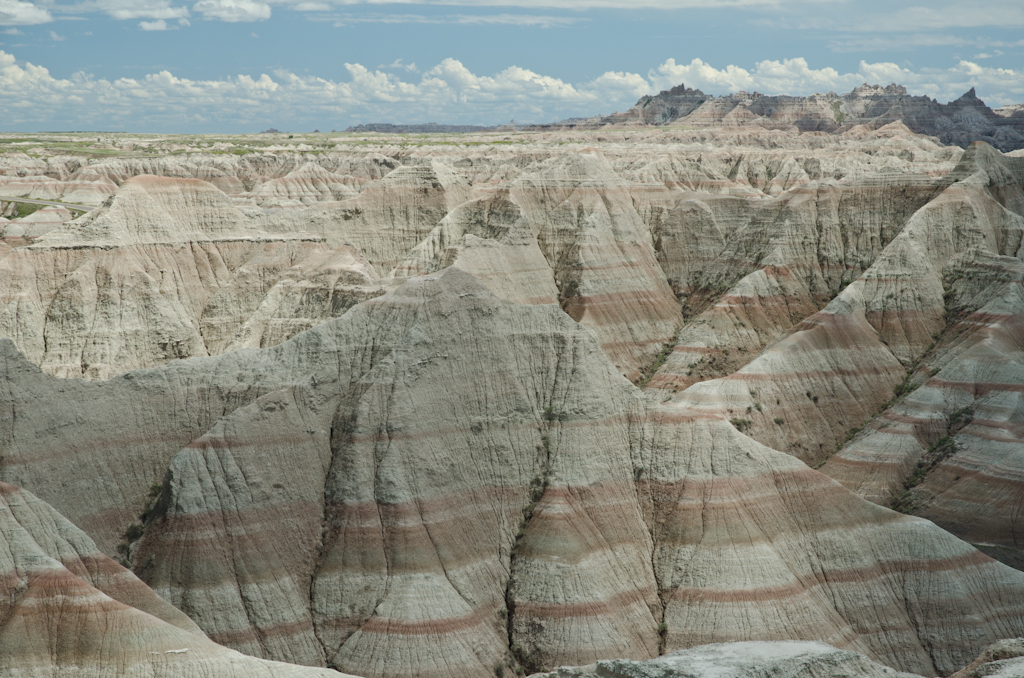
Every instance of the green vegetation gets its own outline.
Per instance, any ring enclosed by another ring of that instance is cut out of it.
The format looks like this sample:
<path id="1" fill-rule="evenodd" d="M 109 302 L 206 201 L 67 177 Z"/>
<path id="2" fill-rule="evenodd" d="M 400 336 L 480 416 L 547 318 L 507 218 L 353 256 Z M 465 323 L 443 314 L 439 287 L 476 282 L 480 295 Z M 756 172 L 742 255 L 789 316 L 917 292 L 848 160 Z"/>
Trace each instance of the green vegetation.
<path id="1" fill-rule="evenodd" d="M 664 364 L 669 356 L 672 352 L 678 340 L 678 332 L 672 339 L 670 343 L 664 345 L 663 349 L 658 354 L 653 362 L 641 371 L 641 375 L 636 385 L 643 388 L 650 382 L 653 377 Z"/>
<path id="2" fill-rule="evenodd" d="M 40 204 L 21 202 L 15 202 L 15 211 L 12 217 L 14 219 L 22 218 L 32 214 L 46 206 Z"/>
<path id="3" fill-rule="evenodd" d="M 913 472 L 904 482 L 904 490 L 891 502 L 891 508 L 902 513 L 913 514 L 919 507 L 920 497 L 913 492 L 914 488 L 921 484 L 936 466 L 953 455 L 960 449 L 953 436 L 973 420 L 973 408 L 964 408 L 951 413 L 948 422 L 948 433 L 933 444 L 917 463 Z"/>
<path id="4" fill-rule="evenodd" d="M 741 432 L 744 432 L 751 427 L 753 423 L 751 420 L 738 418 L 732 418 L 729 422 Z"/>
<path id="5" fill-rule="evenodd" d="M 845 114 L 841 110 L 841 101 L 834 101 L 831 106 L 835 117 L 836 123 L 841 126 L 845 119 Z"/>

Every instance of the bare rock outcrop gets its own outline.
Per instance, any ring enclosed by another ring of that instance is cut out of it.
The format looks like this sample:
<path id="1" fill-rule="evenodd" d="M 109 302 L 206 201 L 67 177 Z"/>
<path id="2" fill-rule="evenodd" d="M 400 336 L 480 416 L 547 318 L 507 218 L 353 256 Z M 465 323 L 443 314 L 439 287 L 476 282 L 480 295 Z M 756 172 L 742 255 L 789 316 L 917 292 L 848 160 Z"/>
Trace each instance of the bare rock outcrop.
<path id="1" fill-rule="evenodd" d="M 408 257 L 390 274 L 396 279 L 431 273 L 453 265 L 472 274 L 489 288 L 498 297 L 519 303 L 532 304 L 558 303 L 559 291 L 555 284 L 554 275 L 522 210 L 511 198 L 507 190 L 500 190 L 490 195 L 465 203 L 448 214 L 424 241 L 411 250 Z"/>
<path id="2" fill-rule="evenodd" d="M 270 218 L 265 227 L 269 231 L 282 233 L 313 232 L 324 238 L 330 246 L 352 244 L 360 248 L 372 264 L 382 273 L 390 272 L 403 258 L 431 232 L 450 211 L 470 198 L 470 188 L 467 181 L 440 161 L 428 165 L 404 166 L 389 173 L 380 181 L 369 186 L 357 197 L 342 202 L 321 204 L 305 211 Z"/>
<path id="3" fill-rule="evenodd" d="M 546 678 L 589 678 L 599 676 L 603 678 L 780 678 L 917 678 L 916 674 L 901 673 L 872 661 L 856 652 L 840 650 L 820 642 L 767 641 L 707 645 L 674 652 L 654 659 L 644 661 L 610 660 L 583 667 L 564 667 L 542 675 Z"/>
<path id="4" fill-rule="evenodd" d="M 249 281 L 239 276 L 234 284 L 221 290 L 207 305 L 202 319 L 203 333 L 212 354 L 244 347 L 264 348 L 277 344 L 328 319 L 339 317 L 356 304 L 384 293 L 387 286 L 358 249 L 351 246 L 342 246 L 332 250 L 318 249 L 294 266 L 282 272 L 281 277 L 267 293 L 249 318 L 239 327 L 232 312 L 237 296 L 242 295 Z M 226 312 L 225 330 L 234 330 L 226 346 L 212 343 L 210 326 L 220 320 L 218 311 L 222 305 Z"/>
<path id="5" fill-rule="evenodd" d="M 724 128 L 757 126 L 768 129 L 792 128 L 804 132 L 838 132 L 859 126 L 872 129 L 896 122 L 906 125 L 914 133 L 938 137 L 943 143 L 966 147 L 977 141 L 984 141 L 1003 151 L 1010 151 L 1024 147 L 1024 119 L 1012 106 L 993 111 L 978 98 L 974 87 L 954 101 L 942 104 L 926 96 L 909 95 L 905 87 L 894 84 L 885 87 L 865 85 L 839 96 L 833 92 L 802 97 L 782 95 L 774 96 L 743 92 L 717 97 L 680 85 L 655 96 L 644 96 L 626 112 L 579 121 L 574 126 L 588 128 L 606 125 L 660 125 L 677 124 Z"/>
<path id="6" fill-rule="evenodd" d="M 746 224 L 731 225 L 736 198 L 710 198 L 697 194 L 683 194 L 673 209 L 683 208 L 678 217 L 665 223 L 652 219 L 661 264 L 693 318 L 683 330 L 665 364 L 651 380 L 650 387 L 680 389 L 703 380 L 733 372 L 814 313 L 872 265 L 915 212 L 942 191 L 942 185 L 928 177 L 882 174 L 849 183 L 819 181 L 787 191 L 774 200 L 749 201 Z"/>
<path id="7" fill-rule="evenodd" d="M 0 482 L 0 576 L 5 594 L 0 601 L 0 677 L 27 678 L 39 676 L 72 675 L 84 678 L 107 676 L 151 676 L 155 678 L 329 678 L 340 674 L 325 670 L 266 661 L 243 655 L 212 643 L 190 619 L 161 598 L 127 570 L 99 552 L 87 536 L 44 502 L 25 490 Z"/>
<path id="8" fill-rule="evenodd" d="M 1024 639 L 1020 638 L 1002 640 L 987 647 L 974 662 L 955 674 L 950 678 L 1014 678 L 1024 674 Z"/>
<path id="9" fill-rule="evenodd" d="M 244 289 L 218 308 L 217 331 L 230 337 L 257 308 L 282 273 L 315 251 L 326 249 L 319 239 L 310 235 L 272 235 L 263 231 L 229 203 L 224 194 L 205 181 L 140 176 L 126 182 L 109 204 L 37 239 L 31 246 L 18 248 L 0 261 L 0 334 L 13 338 L 23 352 L 47 371 L 62 376 L 108 377 L 132 368 L 156 365 L 176 358 L 207 354 L 211 320 L 203 321 L 207 306 L 226 286 Z M 218 336 L 210 336 L 211 346 L 218 343 Z"/>
<path id="10" fill-rule="evenodd" d="M 935 226 L 926 251 L 947 252 L 944 258 L 917 258 L 928 264 L 926 285 L 912 285 L 918 299 L 928 293 L 928 302 L 889 313 L 890 322 L 879 327 L 890 346 L 901 347 L 898 338 L 916 335 L 897 329 L 927 322 L 915 341 L 906 341 L 920 358 L 899 394 L 910 393 L 873 420 L 822 468 L 826 473 L 873 501 L 932 519 L 947 529 L 1019 568 L 1024 563 L 1018 525 L 1024 466 L 1019 451 L 1019 416 L 1016 405 L 1021 381 L 1018 350 L 1024 302 L 1020 241 L 1024 228 L 1024 203 L 1019 195 L 1024 182 L 1018 160 L 987 155 L 980 147 L 962 181 L 947 188 L 940 218 L 921 210 L 921 220 L 930 216 L 937 225 L 953 222 L 953 232 Z"/>
<path id="11" fill-rule="evenodd" d="M 536 172 L 522 175 L 513 182 L 510 194 L 527 219 L 554 274 L 562 307 L 576 321 L 594 330 L 607 356 L 631 380 L 639 377 L 641 368 L 656 356 L 664 344 L 669 343 L 683 323 L 679 307 L 657 259 L 650 233 L 633 205 L 628 184 L 616 175 L 610 164 L 597 150 L 557 158 Z"/>
<path id="12" fill-rule="evenodd" d="M 734 640 L 819 640 L 921 675 L 952 672 L 970 661 L 985 644 L 1022 633 L 1024 577 L 929 523 L 870 504 L 794 458 L 758 444 L 720 416 L 679 403 L 656 406 L 617 372 L 589 331 L 552 305 L 526 306 L 502 301 L 468 273 L 451 268 L 406 283 L 276 347 L 184 361 L 102 382 L 59 381 L 30 367 L 5 343 L 3 410 L 14 413 L 0 440 L 3 474 L 54 502 L 73 521 L 115 532 L 99 518 L 145 510 L 144 530 L 124 551 L 143 580 L 193 618 L 214 640 L 262 657 L 326 664 L 360 675 L 464 676 L 492 672 L 497 662 L 535 669 L 614 658 L 646 659 L 679 647 Z M 156 502 L 146 497 L 159 468 L 164 479 Z M 96 476 L 127 489 L 97 491 Z"/>
<path id="13" fill-rule="evenodd" d="M 358 195 L 358 190 L 352 186 L 357 183 L 353 178 L 340 176 L 329 171 L 314 162 L 308 162 L 280 178 L 268 180 L 260 184 L 254 192 L 255 201 L 262 206 L 299 206 L 323 202 L 344 200 Z"/>

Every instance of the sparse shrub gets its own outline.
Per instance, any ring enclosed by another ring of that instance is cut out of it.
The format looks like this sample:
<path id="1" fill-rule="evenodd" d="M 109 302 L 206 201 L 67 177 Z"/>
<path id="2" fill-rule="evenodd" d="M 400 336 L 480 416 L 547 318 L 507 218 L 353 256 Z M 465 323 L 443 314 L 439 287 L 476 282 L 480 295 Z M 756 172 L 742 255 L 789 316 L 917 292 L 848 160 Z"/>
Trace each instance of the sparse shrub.
<path id="1" fill-rule="evenodd" d="M 784 419 L 780 417 L 776 417 L 774 420 L 774 424 L 781 426 L 785 423 Z"/>
<path id="2" fill-rule="evenodd" d="M 737 418 L 733 418 L 729 421 L 733 426 L 737 428 L 740 432 L 744 432 L 752 426 L 752 421 L 745 419 Z"/>
<path id="3" fill-rule="evenodd" d="M 894 397 L 899 398 L 912 392 L 921 385 L 909 383 L 909 376 L 908 379 L 893 388 Z"/>

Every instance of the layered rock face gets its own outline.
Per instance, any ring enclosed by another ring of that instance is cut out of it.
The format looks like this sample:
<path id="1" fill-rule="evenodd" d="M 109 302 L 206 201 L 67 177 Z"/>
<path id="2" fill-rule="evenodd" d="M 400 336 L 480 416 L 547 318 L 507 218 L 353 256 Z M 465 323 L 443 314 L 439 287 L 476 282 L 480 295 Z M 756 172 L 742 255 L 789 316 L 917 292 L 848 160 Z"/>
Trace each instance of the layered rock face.
<path id="1" fill-rule="evenodd" d="M 904 87 L 894 84 L 884 87 L 865 84 L 846 94 L 815 94 L 808 97 L 774 96 L 743 92 L 717 97 L 680 85 L 655 96 L 643 96 L 629 111 L 577 121 L 567 121 L 560 126 L 592 128 L 608 125 L 657 125 L 680 124 L 708 127 L 734 128 L 755 126 L 768 129 L 794 127 L 803 132 L 834 132 L 860 126 L 875 128 L 895 122 L 902 123 L 915 133 L 938 137 L 943 143 L 966 147 L 977 141 L 984 141 L 1005 152 L 1024 148 L 1024 118 L 1010 106 L 994 111 L 978 98 L 974 87 L 954 101 L 942 104 L 926 96 L 911 96 Z"/>
<path id="2" fill-rule="evenodd" d="M 265 206 L 299 206 L 321 202 L 343 200 L 355 196 L 359 193 L 353 186 L 358 185 L 354 178 L 346 177 L 331 172 L 314 162 L 309 162 L 278 179 L 271 179 L 260 184 L 254 192 L 256 203 Z"/>
<path id="3" fill-rule="evenodd" d="M 628 183 L 617 177 L 608 161 L 599 152 L 589 152 L 557 159 L 538 173 L 523 175 L 512 184 L 511 195 L 522 208 L 553 271 L 562 307 L 573 319 L 594 330 L 606 354 L 627 377 L 637 379 L 641 367 L 652 359 L 682 326 L 682 317 L 676 300 L 658 263 L 649 231 L 632 204 Z"/>
<path id="4" fill-rule="evenodd" d="M 240 155 L 213 154 L 201 145 L 186 155 L 160 155 L 154 158 L 150 142 L 141 144 L 121 144 L 125 157 L 101 158 L 60 154 L 39 158 L 20 153 L 11 153 L 0 159 L 0 196 L 100 205 L 124 183 L 133 177 L 151 175 L 183 179 L 199 179 L 212 184 L 233 198 L 271 207 L 292 206 L 349 198 L 368 183 L 378 180 L 400 165 L 393 159 L 374 152 L 327 156 L 322 154 L 254 152 L 242 147 Z M 158 151 L 179 152 L 186 149 L 174 144 L 160 146 L 157 141 Z M 142 150 L 144 155 L 133 157 L 134 150 Z"/>
<path id="5" fill-rule="evenodd" d="M 214 644 L 186 616 L 158 596 L 131 573 L 98 551 L 88 536 L 31 493 L 0 482 L 0 576 L 5 594 L 0 602 L 0 657 L 0 677 L 21 678 L 48 675 L 73 675 L 85 678 L 115 675 L 144 675 L 156 678 L 212 678 L 216 677 L 305 678 L 338 676 L 336 672 L 260 660 Z"/>
<path id="6" fill-rule="evenodd" d="M 452 265 L 472 274 L 500 298 L 524 304 L 543 304 L 558 303 L 559 291 L 555 283 L 554 272 L 547 262 L 526 216 L 506 190 L 498 190 L 492 194 L 463 204 L 448 214 L 442 221 L 407 257 L 390 275 L 396 280 L 437 271 Z"/>
<path id="7" fill-rule="evenodd" d="M 357 197 L 340 203 L 328 203 L 300 213 L 292 213 L 268 221 L 266 228 L 276 232 L 313 232 L 323 236 L 330 245 L 353 244 L 361 249 L 371 263 L 383 272 L 392 270 L 411 249 L 421 242 L 453 208 L 465 202 L 471 195 L 468 182 L 443 163 L 432 163 L 428 165 L 402 167 L 388 174 L 379 182 L 373 184 Z"/>
<path id="8" fill-rule="evenodd" d="M 872 501 L 901 508 L 929 518 L 971 542 L 989 546 L 993 554 L 1019 566 L 1024 545 L 1017 536 L 1022 475 L 1016 410 L 1022 294 L 1021 235 L 1024 231 L 1024 202 L 1021 198 L 1024 170 L 1018 159 L 1003 158 L 980 146 L 974 147 L 955 172 L 960 179 L 917 215 L 905 231 L 908 241 L 876 276 L 876 304 L 887 304 L 872 316 L 888 346 L 915 370 L 904 390 L 913 392 L 875 419 L 822 469 Z M 891 273 L 897 265 L 908 271 L 907 282 Z"/>
<path id="9" fill-rule="evenodd" d="M 1017 161 L 980 144 L 961 154 L 892 124 L 827 136 L 739 124 L 727 130 L 533 136 L 489 150 L 466 144 L 436 144 L 379 154 L 271 152 L 161 163 L 131 158 L 104 166 L 115 193 L 105 206 L 29 241 L 0 245 L 0 419 L 0 479 L 35 493 L 143 580 L 210 639 L 248 655 L 371 676 L 479 676 L 621 659 L 615 671 L 677 671 L 683 661 L 735 672 L 876 672 L 873 662 L 922 675 L 951 674 L 999 639 L 1024 634 L 1024 576 L 922 518 L 930 519 L 1011 565 L 1019 563 L 1016 377 L 1023 287 L 1024 175 Z M 734 641 L 820 641 L 835 646 L 702 650 L 684 660 L 644 663 L 679 648 Z M 68 660 L 24 655 L 53 671 L 108 656 L 87 648 Z M 84 175 L 71 160 L 11 159 L 35 170 Z M 200 675 L 210 674 L 227 651 L 205 640 Z M 136 176 L 142 169 L 208 178 Z M 60 595 L 47 588 L 40 605 L 58 605 Z"/>
<path id="10" fill-rule="evenodd" d="M 269 234 L 230 204 L 225 195 L 207 182 L 142 176 L 127 181 L 108 205 L 13 251 L 0 261 L 0 333 L 14 339 L 22 351 L 51 374 L 103 378 L 134 368 L 161 364 L 173 359 L 219 352 L 228 346 L 276 343 L 375 294 L 376 271 L 353 249 L 329 250 L 319 238 L 308 234 Z M 267 329 L 286 307 L 284 322 Z M 281 287 L 291 282 L 287 294 Z"/>
<path id="11" fill-rule="evenodd" d="M 1017 297 L 1013 286 L 1006 286 L 1010 271 L 1019 269 L 1020 209 L 1018 196 L 1022 182 L 1014 159 L 1003 158 L 984 145 L 973 146 L 953 174 L 926 190 L 924 197 L 935 196 L 915 213 L 885 247 L 857 281 L 847 286 L 823 311 L 804 320 L 747 365 L 722 380 L 700 384 L 677 396 L 699 408 L 723 413 L 761 442 L 795 454 L 812 465 L 826 461 L 866 421 L 887 405 L 909 369 L 914 370 L 947 326 L 946 301 L 958 294 L 963 300 L 967 313 L 988 299 L 1003 308 Z M 677 375 L 685 370 L 691 380 L 707 375 L 715 365 L 715 356 L 683 366 L 689 347 L 683 341 L 651 385 L 666 387 L 683 382 Z M 963 369 L 958 357 L 942 350 L 928 360 L 927 371 L 950 362 Z M 828 471 L 843 479 L 841 455 L 829 462 Z M 720 325 L 743 332 L 750 316 Z M 897 466 L 914 466 L 920 455 L 903 458 Z M 896 454 L 888 441 L 882 456 Z M 851 471 L 850 482 L 857 483 L 858 471 Z M 731 291 L 718 306 L 731 303 Z M 900 484 L 904 479 L 892 476 L 891 483 Z M 869 491 L 873 501 L 881 497 Z"/>
<path id="12" fill-rule="evenodd" d="M 954 674 L 953 678 L 980 678 L 988 676 L 999 678 L 1010 678 L 1024 672 L 1024 639 L 1016 638 L 1001 641 L 990 646 L 973 662 L 962 670 Z"/>
<path id="13" fill-rule="evenodd" d="M 855 652 L 841 651 L 823 643 L 805 642 L 739 642 L 727 644 L 708 645 L 671 653 L 659 658 L 640 662 L 619 660 L 601 661 L 587 667 L 563 667 L 544 676 L 552 678 L 583 678 L 591 676 L 605 676 L 617 678 L 751 678 L 766 676 L 777 678 L 833 678 L 837 676 L 857 676 L 863 678 L 917 678 L 914 674 L 899 673 L 888 667 L 878 664 Z"/>
<path id="14" fill-rule="evenodd" d="M 524 306 L 500 300 L 468 274 L 454 268 L 417 279 L 271 349 L 190 360 L 100 383 L 59 381 L 10 357 L 5 365 L 12 424 L 5 436 L 3 473 L 52 501 L 75 522 L 108 512 L 94 490 L 74 490 L 76 476 L 95 478 L 120 455 L 166 470 L 159 497 L 146 508 L 146 529 L 126 550 L 138 574 L 218 641 L 257 656 L 334 667 L 360 675 L 478 675 L 505 661 L 536 668 L 588 663 L 605 657 L 649 658 L 666 649 L 722 640 L 824 640 L 905 670 L 948 673 L 967 663 L 986 643 L 1022 632 L 1024 617 L 1015 602 L 1024 591 L 1024 575 L 989 559 L 931 524 L 869 504 L 795 459 L 761 446 L 723 420 L 680 405 L 654 406 L 613 368 L 591 333 L 552 305 Z M 105 445 L 65 452 L 39 432 L 70 427 L 105 436 Z M 142 449 L 132 437 L 144 415 L 152 444 Z M 120 470 L 110 476 L 140 489 L 138 508 L 149 487 Z M 75 403 L 89 403 L 88 424 L 78 425 Z M 36 405 L 46 392 L 53 404 L 44 415 Z"/>
<path id="15" fill-rule="evenodd" d="M 671 653 L 656 659 L 636 662 L 620 660 L 602 661 L 584 667 L 562 667 L 550 673 L 540 674 L 548 678 L 588 678 L 592 676 L 608 676 L 614 678 L 757 678 L 770 676 L 774 678 L 800 677 L 815 678 L 833 678 L 837 676 L 867 678 L 918 678 L 916 674 L 900 673 L 871 661 L 862 655 L 848 651 L 841 651 L 822 643 L 802 642 L 739 642 L 726 644 L 709 645 Z M 985 649 L 975 661 L 955 674 L 952 678 L 976 678 L 991 677 L 1014 678 L 1021 675 L 1024 653 L 1024 639 L 1005 639 Z"/>
<path id="16" fill-rule="evenodd" d="M 698 194 L 683 194 L 673 206 L 663 226 L 659 217 L 655 232 L 659 260 L 684 303 L 684 310 L 695 315 L 680 334 L 669 359 L 650 382 L 651 387 L 680 389 L 707 378 L 731 373 L 818 310 L 868 267 L 903 227 L 909 217 L 941 191 L 941 185 L 929 178 L 884 175 L 846 184 L 819 182 L 789 190 L 772 201 L 747 200 L 747 222 L 736 225 L 730 213 L 741 209 L 734 199 L 709 199 Z"/>

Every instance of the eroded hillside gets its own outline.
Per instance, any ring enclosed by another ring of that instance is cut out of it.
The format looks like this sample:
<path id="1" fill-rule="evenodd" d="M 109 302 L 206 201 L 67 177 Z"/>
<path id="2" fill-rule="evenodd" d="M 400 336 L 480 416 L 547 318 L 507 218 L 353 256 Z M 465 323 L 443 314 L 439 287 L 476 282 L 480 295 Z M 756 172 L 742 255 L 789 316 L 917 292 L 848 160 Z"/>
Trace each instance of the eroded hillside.
<path id="1" fill-rule="evenodd" d="M 759 127 L 418 137 L 346 136 L 339 139 L 67 139 L 0 156 L 0 196 L 78 200 L 84 215 L 46 221 L 8 208 L 0 259 L 0 417 L 0 480 L 67 523 L 95 559 L 116 558 L 186 618 L 179 629 L 255 657 L 370 676 L 482 676 L 617 659 L 645 660 L 682 648 L 730 641 L 820 641 L 853 653 L 821 661 L 879 663 L 919 675 L 950 675 L 998 640 L 1024 635 L 1024 574 L 987 556 L 1021 567 L 1024 469 L 1017 398 L 1024 273 L 1024 162 L 983 144 L 951 149 L 896 124 L 826 135 Z M 24 662 L 57 667 L 78 662 L 27 649 Z"/>

